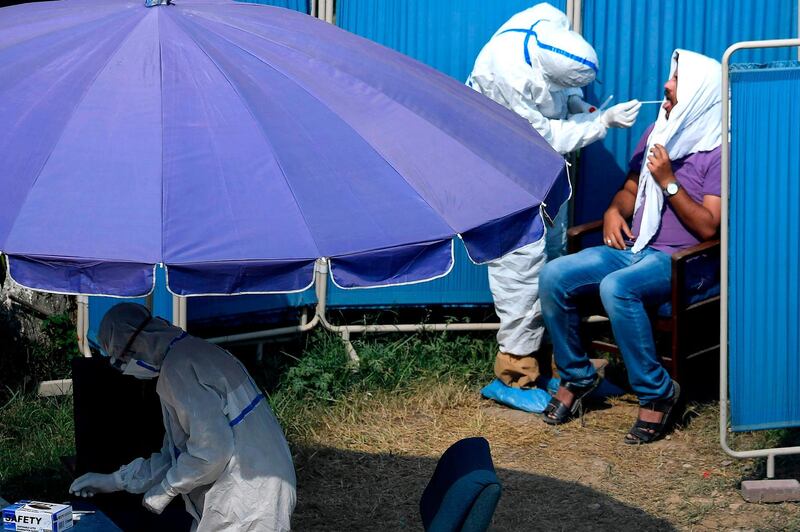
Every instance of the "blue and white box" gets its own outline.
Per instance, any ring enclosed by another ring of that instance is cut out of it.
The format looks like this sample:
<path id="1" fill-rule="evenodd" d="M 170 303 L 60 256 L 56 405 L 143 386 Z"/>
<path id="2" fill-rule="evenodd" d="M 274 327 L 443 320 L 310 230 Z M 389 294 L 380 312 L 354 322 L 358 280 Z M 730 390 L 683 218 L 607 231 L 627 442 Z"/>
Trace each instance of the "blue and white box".
<path id="1" fill-rule="evenodd" d="M 60 532 L 73 528 L 72 509 L 70 505 L 50 503 L 37 501 L 23 500 L 2 509 L 4 531 L 27 532 Z"/>

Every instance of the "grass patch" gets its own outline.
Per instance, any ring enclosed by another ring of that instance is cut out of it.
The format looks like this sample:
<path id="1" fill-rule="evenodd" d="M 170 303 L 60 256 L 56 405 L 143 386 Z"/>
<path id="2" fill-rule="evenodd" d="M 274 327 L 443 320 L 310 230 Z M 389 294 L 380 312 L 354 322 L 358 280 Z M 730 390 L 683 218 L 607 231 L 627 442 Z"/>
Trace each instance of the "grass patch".
<path id="1" fill-rule="evenodd" d="M 351 408 L 360 403 L 356 399 L 367 394 L 387 393 L 392 396 L 411 396 L 418 391 L 421 383 L 445 381 L 474 387 L 485 382 L 491 376 L 496 346 L 493 333 L 470 334 L 439 332 L 435 333 L 363 335 L 352 341 L 361 361 L 357 368 L 351 365 L 339 336 L 323 330 L 316 330 L 308 339 L 301 357 L 286 371 L 277 388 L 270 398 L 272 406 L 289 436 L 307 434 L 319 416 L 311 414 L 345 403 Z"/>
<path id="2" fill-rule="evenodd" d="M 74 432 L 72 398 L 40 398 L 26 394 L 14 393 L 7 402 L 0 407 L 0 494 L 11 502 L 23 498 L 33 497 L 49 501 L 59 502 L 65 499 L 70 478 L 60 461 L 60 457 L 74 454 Z"/>

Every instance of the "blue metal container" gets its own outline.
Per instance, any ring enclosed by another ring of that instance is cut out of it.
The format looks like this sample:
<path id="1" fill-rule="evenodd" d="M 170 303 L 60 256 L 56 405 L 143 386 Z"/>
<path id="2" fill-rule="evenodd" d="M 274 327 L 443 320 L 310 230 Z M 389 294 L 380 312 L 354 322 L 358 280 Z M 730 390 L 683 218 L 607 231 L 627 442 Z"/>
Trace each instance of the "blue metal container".
<path id="1" fill-rule="evenodd" d="M 732 428 L 738 431 L 800 426 L 800 276 L 797 271 L 800 259 L 800 100 L 800 62 L 770 64 L 766 69 L 753 65 L 734 65 L 731 70 L 731 137 L 728 312 L 729 320 L 729 382 Z"/>

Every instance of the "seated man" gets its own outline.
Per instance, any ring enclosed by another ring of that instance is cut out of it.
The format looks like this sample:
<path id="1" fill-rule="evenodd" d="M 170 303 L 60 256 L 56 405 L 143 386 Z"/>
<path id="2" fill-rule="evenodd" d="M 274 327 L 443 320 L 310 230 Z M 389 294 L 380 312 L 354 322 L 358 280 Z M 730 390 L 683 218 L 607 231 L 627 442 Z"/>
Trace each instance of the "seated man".
<path id="1" fill-rule="evenodd" d="M 661 365 L 657 356 L 648 311 L 669 300 L 671 283 L 671 254 L 715 236 L 719 228 L 721 212 L 720 185 L 721 104 L 720 99 L 721 68 L 718 62 L 693 52 L 675 50 L 670 75 L 664 86 L 665 101 L 655 124 L 645 131 L 630 162 L 630 171 L 622 189 L 616 194 L 604 216 L 603 231 L 604 244 L 549 262 L 541 272 L 542 309 L 545 324 L 553 343 L 555 360 L 563 383 L 542 416 L 548 424 L 565 423 L 581 409 L 581 400 L 599 384 L 599 378 L 579 339 L 580 312 L 578 297 L 599 293 L 627 368 L 630 384 L 640 401 L 639 417 L 624 441 L 631 444 L 647 443 L 659 437 L 666 429 L 670 414 L 679 397 L 679 388 Z M 630 228 L 627 221 L 633 214 L 633 223 Z"/>

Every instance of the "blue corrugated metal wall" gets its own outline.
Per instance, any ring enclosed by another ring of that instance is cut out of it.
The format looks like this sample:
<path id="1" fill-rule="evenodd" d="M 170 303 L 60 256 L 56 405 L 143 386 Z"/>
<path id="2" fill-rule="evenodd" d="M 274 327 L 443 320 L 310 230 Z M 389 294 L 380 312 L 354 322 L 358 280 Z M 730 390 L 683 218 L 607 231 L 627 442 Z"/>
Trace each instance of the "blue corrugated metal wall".
<path id="1" fill-rule="evenodd" d="M 129 299 L 91 296 L 89 299 L 89 321 L 88 338 L 96 338 L 103 317 L 110 308 L 119 303 L 126 302 L 132 302 L 141 304 L 145 304 L 145 298 Z M 159 316 L 169 321 L 172 319 L 172 295 L 166 290 L 166 277 L 163 268 L 156 268 L 156 285 L 152 295 L 152 301 L 153 305 L 152 309 L 154 316 Z"/>
<path id="2" fill-rule="evenodd" d="M 798 271 L 800 260 L 800 107 L 800 65 L 795 61 L 793 69 L 779 64 L 768 69 L 738 70 L 731 73 L 731 138 L 729 272 L 729 369 L 731 401 L 731 424 L 736 431 L 796 426 L 800 425 L 800 278 Z"/>
<path id="3" fill-rule="evenodd" d="M 480 50 L 493 33 L 512 15 L 537 3 L 531 0 L 461 0 L 454 2 L 423 0 L 337 0 L 337 24 L 347 30 L 385 45 L 421 61 L 464 82 L 471 71 L 474 61 Z M 566 11 L 566 0 L 555 0 L 548 2 L 562 10 Z"/>
<path id="4" fill-rule="evenodd" d="M 245 3 L 261 4 L 282 7 L 298 11 L 305 13 L 309 13 L 309 0 L 236 0 Z"/>
<path id="5" fill-rule="evenodd" d="M 653 100 L 662 97 L 662 86 L 668 73 L 670 54 L 677 47 L 699 52 L 719 60 L 728 46 L 738 41 L 797 37 L 797 0 L 651 0 L 583 0 L 583 36 L 596 47 L 600 62 L 599 83 L 593 83 L 586 89 L 589 101 L 599 103 L 612 93 L 616 104 L 630 99 Z M 576 223 L 601 218 L 612 196 L 622 183 L 631 150 L 647 126 L 655 120 L 657 113 L 655 104 L 644 107 L 635 126 L 628 130 L 611 130 L 605 141 L 583 149 L 575 201 Z M 763 61 L 796 58 L 796 53 L 786 49 L 743 52 L 738 61 Z"/>

